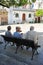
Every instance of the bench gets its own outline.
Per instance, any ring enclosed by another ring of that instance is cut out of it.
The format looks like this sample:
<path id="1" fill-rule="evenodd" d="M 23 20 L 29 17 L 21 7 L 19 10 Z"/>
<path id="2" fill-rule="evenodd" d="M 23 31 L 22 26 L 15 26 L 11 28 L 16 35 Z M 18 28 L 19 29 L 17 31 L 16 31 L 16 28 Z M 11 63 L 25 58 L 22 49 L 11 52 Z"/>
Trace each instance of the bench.
<path id="1" fill-rule="evenodd" d="M 17 53 L 19 47 L 23 45 L 26 46 L 33 48 L 32 49 L 32 58 L 31 58 L 32 60 L 35 52 L 36 50 L 38 54 L 37 48 L 41 46 L 39 45 L 34 45 L 34 41 L 30 40 L 17 38 L 13 37 L 9 37 L 4 35 L 0 35 L 4 38 L 6 44 L 6 41 L 9 43 L 9 42 L 13 42 L 13 44 L 16 43 L 16 47 L 17 45 L 15 53 Z M 7 45 L 4 46 L 6 47 Z"/>

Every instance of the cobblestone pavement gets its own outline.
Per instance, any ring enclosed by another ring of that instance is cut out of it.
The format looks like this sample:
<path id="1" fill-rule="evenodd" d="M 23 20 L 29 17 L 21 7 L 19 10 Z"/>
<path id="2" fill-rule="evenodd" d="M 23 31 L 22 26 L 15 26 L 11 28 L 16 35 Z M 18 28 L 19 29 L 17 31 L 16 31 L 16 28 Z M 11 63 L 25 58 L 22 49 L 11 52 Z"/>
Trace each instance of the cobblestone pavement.
<path id="1" fill-rule="evenodd" d="M 41 36 L 43 35 L 39 36 L 39 43 L 41 46 L 42 47 L 38 49 L 39 53 L 39 55 L 34 55 L 34 59 L 32 61 L 31 58 L 31 54 L 32 52 L 30 47 L 27 51 L 25 48 L 24 46 L 24 50 L 21 50 L 20 47 L 17 54 L 15 54 L 15 48 L 16 50 L 15 46 L 11 46 L 10 43 L 5 50 L 4 47 L 5 43 L 1 44 L 0 45 L 0 65 L 43 65 L 43 36 Z"/>

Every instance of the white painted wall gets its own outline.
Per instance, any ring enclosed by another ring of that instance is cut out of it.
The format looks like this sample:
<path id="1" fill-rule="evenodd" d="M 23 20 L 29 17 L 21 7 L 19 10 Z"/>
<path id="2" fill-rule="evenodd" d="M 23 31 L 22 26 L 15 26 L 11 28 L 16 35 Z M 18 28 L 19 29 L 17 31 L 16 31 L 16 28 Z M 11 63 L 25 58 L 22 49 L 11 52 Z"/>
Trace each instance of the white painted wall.
<path id="1" fill-rule="evenodd" d="M 34 16 L 34 12 L 27 12 L 26 15 L 26 20 L 27 22 L 31 22 L 35 20 Z M 31 14 L 31 17 L 29 19 L 29 14 Z"/>
<path id="2" fill-rule="evenodd" d="M 26 22 L 30 22 L 31 20 L 31 22 L 35 20 L 34 16 L 34 12 L 22 11 L 14 11 L 13 17 L 13 21 L 15 21 L 15 23 L 21 23 L 22 21 L 22 16 L 24 12 L 26 17 L 26 19 L 25 17 Z M 19 15 L 19 17 L 17 19 L 15 16 L 16 13 L 20 14 Z M 29 16 L 29 13 L 31 13 L 31 18 L 27 17 Z"/>
<path id="3" fill-rule="evenodd" d="M 8 13 L 8 24 L 12 24 L 13 22 L 13 11 L 12 7 L 10 7 Z"/>
<path id="4" fill-rule="evenodd" d="M 21 23 L 22 21 L 21 16 L 21 12 L 19 11 L 13 11 L 13 24 L 15 20 L 15 23 Z M 16 12 L 17 13 L 19 14 L 19 17 L 15 17 Z"/>

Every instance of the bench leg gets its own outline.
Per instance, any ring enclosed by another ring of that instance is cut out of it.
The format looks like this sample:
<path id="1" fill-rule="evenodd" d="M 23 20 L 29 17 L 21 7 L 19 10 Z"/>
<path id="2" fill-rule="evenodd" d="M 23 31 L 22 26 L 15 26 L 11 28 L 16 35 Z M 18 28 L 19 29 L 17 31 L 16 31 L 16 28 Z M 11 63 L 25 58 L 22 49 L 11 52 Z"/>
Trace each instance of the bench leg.
<path id="1" fill-rule="evenodd" d="M 19 46 L 17 46 L 16 49 L 15 53 L 17 53 Z"/>
<path id="2" fill-rule="evenodd" d="M 5 43 L 4 49 L 6 49 L 7 46 L 9 42 L 6 42 L 5 40 L 6 45 Z"/>
<path id="3" fill-rule="evenodd" d="M 24 45 L 21 45 L 21 50 L 23 50 Z"/>
<path id="4" fill-rule="evenodd" d="M 14 46 L 14 42 L 13 42 L 11 46 Z"/>
<path id="5" fill-rule="evenodd" d="M 32 49 L 32 56 L 31 60 L 33 60 L 34 52 L 35 54 L 35 49 Z"/>
<path id="6" fill-rule="evenodd" d="M 40 54 L 38 52 L 36 47 L 36 55 Z"/>
<path id="7" fill-rule="evenodd" d="M 6 49 L 7 44 L 5 44 L 4 49 Z"/>
<path id="8" fill-rule="evenodd" d="M 30 49 L 29 48 L 29 46 L 26 46 L 26 50 Z"/>

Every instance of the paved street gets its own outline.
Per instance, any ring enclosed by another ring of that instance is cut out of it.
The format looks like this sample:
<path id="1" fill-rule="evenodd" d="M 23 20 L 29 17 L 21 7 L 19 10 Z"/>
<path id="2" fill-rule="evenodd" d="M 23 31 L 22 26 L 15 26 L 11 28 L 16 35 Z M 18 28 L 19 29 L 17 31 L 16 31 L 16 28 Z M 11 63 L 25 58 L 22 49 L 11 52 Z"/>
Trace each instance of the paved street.
<path id="1" fill-rule="evenodd" d="M 2 43 L 4 44 L 0 44 L 0 65 L 43 65 L 43 33 L 42 32 L 38 32 L 39 35 L 38 40 L 38 44 L 42 45 L 40 46 L 42 47 L 38 49 L 39 55 L 34 55 L 34 59 L 32 61 L 31 59 L 31 55 L 32 51 L 30 47 L 27 51 L 24 46 L 24 50 L 21 50 L 20 47 L 17 54 L 15 54 L 15 51 L 16 47 L 15 46 L 11 46 L 10 43 L 5 50 L 4 48 L 5 42 Z"/>
<path id="2" fill-rule="evenodd" d="M 39 36 L 39 43 L 41 46 L 42 47 L 38 49 L 39 53 L 39 55 L 34 55 L 34 59 L 32 61 L 31 59 L 31 55 L 32 51 L 31 48 L 27 50 L 26 50 L 24 46 L 24 50 L 21 50 L 20 47 L 17 54 L 15 54 L 15 48 L 16 50 L 15 46 L 11 46 L 10 43 L 5 50 L 4 47 L 5 43 L 1 44 L 0 45 L 0 65 L 43 65 L 43 36 Z"/>

